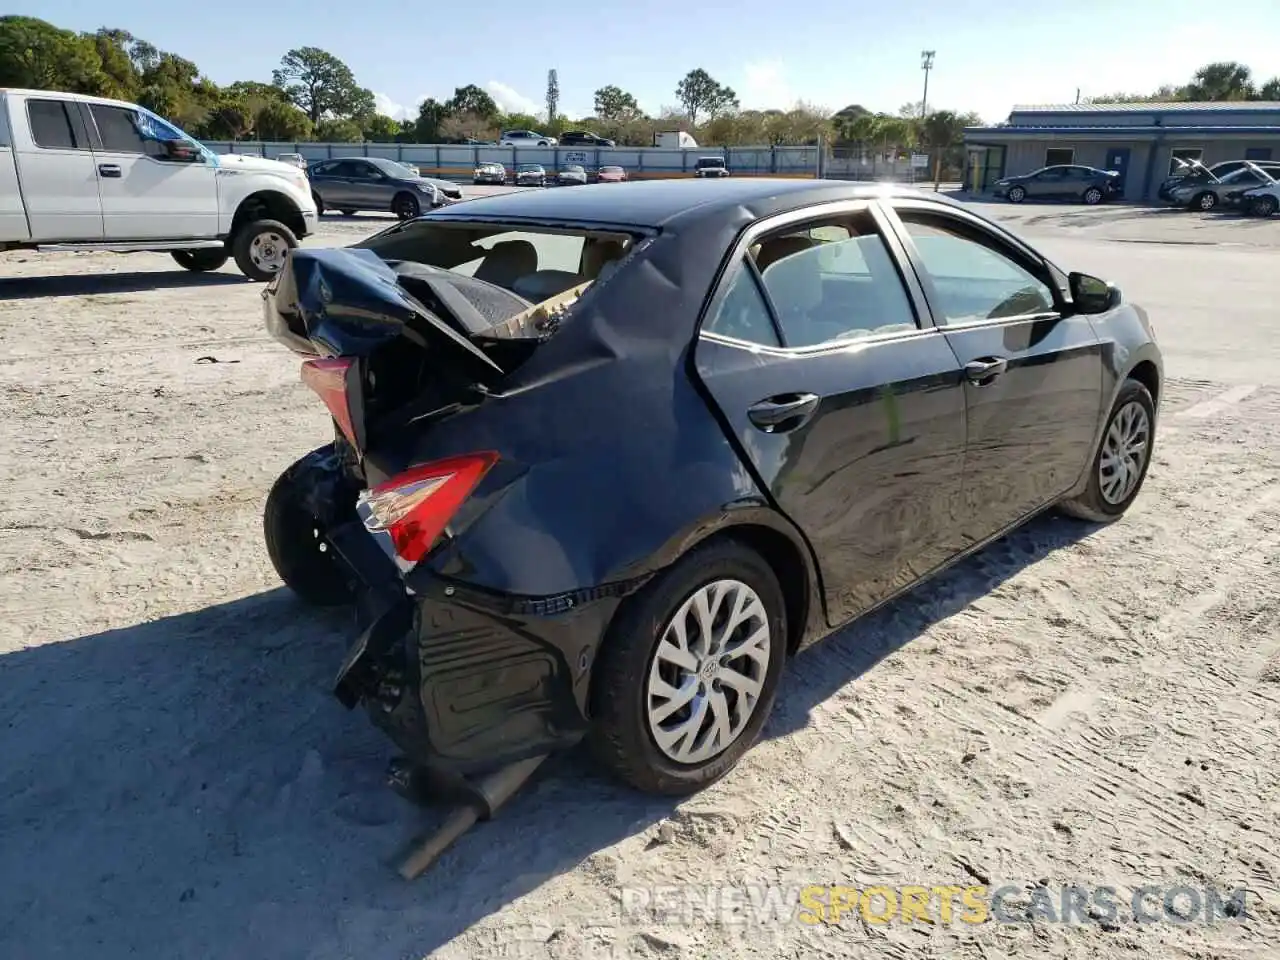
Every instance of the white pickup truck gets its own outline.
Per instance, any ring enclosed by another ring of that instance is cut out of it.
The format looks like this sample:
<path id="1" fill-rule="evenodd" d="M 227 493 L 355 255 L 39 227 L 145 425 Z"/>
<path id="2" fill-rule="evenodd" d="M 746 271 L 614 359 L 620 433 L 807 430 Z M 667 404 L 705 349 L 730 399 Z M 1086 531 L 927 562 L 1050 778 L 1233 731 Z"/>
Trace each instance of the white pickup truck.
<path id="1" fill-rule="evenodd" d="M 194 271 L 218 270 L 232 256 L 240 270 L 252 280 L 268 280 L 279 270 L 291 249 L 317 226 L 318 215 L 306 173 L 292 164 L 237 155 L 218 155 L 143 107 L 118 101 L 60 92 L 0 89 L 0 250 L 168 251 L 182 268 Z"/>

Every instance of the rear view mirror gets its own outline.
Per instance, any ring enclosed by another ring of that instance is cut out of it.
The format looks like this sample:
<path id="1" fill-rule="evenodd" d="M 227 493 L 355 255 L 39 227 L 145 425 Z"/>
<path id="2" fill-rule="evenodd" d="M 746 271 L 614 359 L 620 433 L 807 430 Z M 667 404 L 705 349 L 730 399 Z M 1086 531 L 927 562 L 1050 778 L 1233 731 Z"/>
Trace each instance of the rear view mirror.
<path id="1" fill-rule="evenodd" d="M 1122 299 L 1120 289 L 1098 278 L 1074 271 L 1068 277 L 1071 296 L 1077 312 L 1083 314 L 1102 314 L 1120 305 Z"/>

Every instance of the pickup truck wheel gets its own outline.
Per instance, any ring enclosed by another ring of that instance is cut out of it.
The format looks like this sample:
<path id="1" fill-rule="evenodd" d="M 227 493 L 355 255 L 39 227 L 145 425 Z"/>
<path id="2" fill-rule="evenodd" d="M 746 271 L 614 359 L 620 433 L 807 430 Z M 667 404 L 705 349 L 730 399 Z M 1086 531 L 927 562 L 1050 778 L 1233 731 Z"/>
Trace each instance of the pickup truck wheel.
<path id="1" fill-rule="evenodd" d="M 298 246 L 297 238 L 288 227 L 277 221 L 264 219 L 245 224 L 232 238 L 231 247 L 236 263 L 244 275 L 255 281 L 267 281 L 273 278 L 283 266 L 290 251 Z"/>
<path id="2" fill-rule="evenodd" d="M 184 269 L 194 272 L 214 271 L 222 267 L 229 258 L 229 253 L 222 249 L 198 249 L 196 250 L 179 250 L 171 252 L 173 259 Z"/>
<path id="3" fill-rule="evenodd" d="M 325 207 L 323 201 L 318 193 L 313 192 L 312 195 L 318 216 L 325 214 Z"/>

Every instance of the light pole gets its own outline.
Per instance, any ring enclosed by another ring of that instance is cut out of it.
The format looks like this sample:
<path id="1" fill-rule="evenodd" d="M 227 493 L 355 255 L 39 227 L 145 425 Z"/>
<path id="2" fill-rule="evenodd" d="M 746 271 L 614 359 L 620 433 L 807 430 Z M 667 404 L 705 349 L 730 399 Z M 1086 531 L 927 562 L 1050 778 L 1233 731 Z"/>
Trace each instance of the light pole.
<path id="1" fill-rule="evenodd" d="M 921 67 L 924 72 L 924 90 L 922 99 L 921 120 L 927 116 L 927 103 L 929 74 L 933 66 L 935 57 L 935 51 L 929 50 L 921 52 Z"/>

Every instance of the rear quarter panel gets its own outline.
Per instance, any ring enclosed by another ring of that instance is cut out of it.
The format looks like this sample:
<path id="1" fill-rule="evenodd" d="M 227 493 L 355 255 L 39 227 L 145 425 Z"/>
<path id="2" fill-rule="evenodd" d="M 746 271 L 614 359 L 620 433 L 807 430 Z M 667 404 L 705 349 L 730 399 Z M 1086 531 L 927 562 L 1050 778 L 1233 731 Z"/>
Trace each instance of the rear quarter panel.
<path id="1" fill-rule="evenodd" d="M 456 519 L 454 541 L 433 559 L 433 570 L 481 588 L 527 596 L 549 596 L 642 577 L 666 565 L 708 533 L 740 521 L 785 523 L 770 507 L 689 374 L 689 349 L 702 298 L 719 266 L 719 256 L 682 256 L 684 244 L 660 236 L 581 302 L 581 310 L 513 376 L 505 392 L 430 429 L 405 449 L 401 466 L 470 451 L 493 449 L 503 457 Z M 702 250 L 724 250 L 713 242 Z"/>

